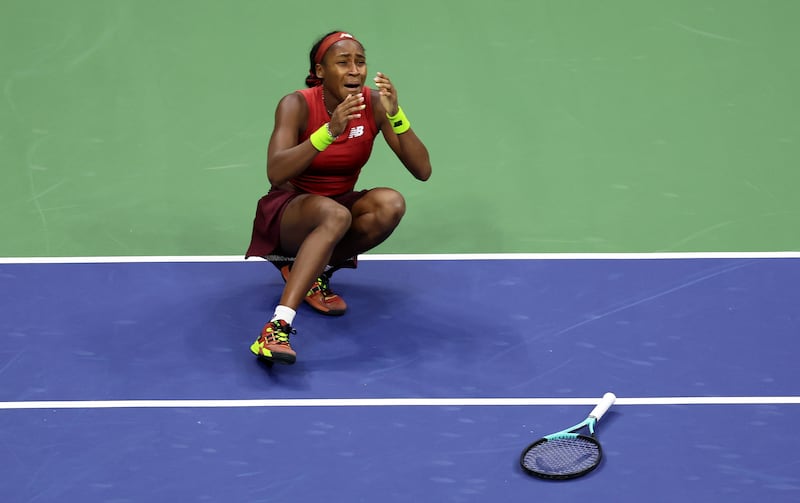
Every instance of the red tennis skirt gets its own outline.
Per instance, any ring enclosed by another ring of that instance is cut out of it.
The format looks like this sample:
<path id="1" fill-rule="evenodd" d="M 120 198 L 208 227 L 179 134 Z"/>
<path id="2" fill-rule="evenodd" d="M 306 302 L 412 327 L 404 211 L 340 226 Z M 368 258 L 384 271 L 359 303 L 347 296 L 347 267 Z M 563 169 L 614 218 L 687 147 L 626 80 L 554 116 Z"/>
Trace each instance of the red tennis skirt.
<path id="1" fill-rule="evenodd" d="M 304 193 L 302 192 L 287 191 L 273 188 L 258 201 L 252 232 L 251 241 L 246 253 L 245 258 L 256 256 L 269 259 L 273 256 L 293 257 L 280 248 L 280 225 L 283 213 L 288 204 L 296 197 Z M 369 191 L 367 190 L 347 192 L 330 198 L 349 209 L 362 197 Z"/>

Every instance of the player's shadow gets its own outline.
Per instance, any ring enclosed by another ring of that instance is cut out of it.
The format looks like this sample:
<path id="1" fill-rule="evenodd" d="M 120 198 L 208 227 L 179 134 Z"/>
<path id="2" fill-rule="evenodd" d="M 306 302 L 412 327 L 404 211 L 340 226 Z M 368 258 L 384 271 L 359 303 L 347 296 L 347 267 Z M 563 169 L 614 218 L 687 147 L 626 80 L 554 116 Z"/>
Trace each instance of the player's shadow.
<path id="1" fill-rule="evenodd" d="M 209 305 L 198 307 L 208 319 L 226 318 L 229 323 L 216 333 L 204 335 L 208 343 L 230 345 L 233 360 L 251 359 L 248 365 L 255 375 L 267 375 L 271 384 L 296 390 L 310 389 L 317 373 L 346 372 L 360 375 L 389 376 L 392 372 L 414 374 L 418 367 L 440 359 L 444 368 L 464 368 L 479 364 L 485 356 L 464 349 L 481 343 L 483 335 L 497 330 L 478 310 L 468 308 L 478 300 L 462 299 L 442 299 L 418 287 L 415 281 L 376 282 L 373 275 L 341 271 L 333 288 L 348 302 L 348 312 L 342 316 L 328 316 L 318 313 L 305 303 L 299 305 L 293 326 L 298 332 L 292 335 L 292 345 L 299 355 L 294 365 L 270 364 L 253 356 L 249 347 L 271 315 L 279 301 L 284 285 L 277 271 L 268 269 L 265 274 L 229 290 L 224 298 L 208 299 Z"/>
<path id="2" fill-rule="evenodd" d="M 348 312 L 342 316 L 328 316 L 318 313 L 304 303 L 299 306 L 294 326 L 298 333 L 292 335 L 292 346 L 298 353 L 297 363 L 290 365 L 268 362 L 255 356 L 248 350 L 278 303 L 284 284 L 277 274 L 262 281 L 258 277 L 244 285 L 238 284 L 215 296 L 194 300 L 192 309 L 196 312 L 195 323 L 205 328 L 194 335 L 193 344 L 202 347 L 227 348 L 226 354 L 199 354 L 205 366 L 219 367 L 219 363 L 210 359 L 225 358 L 233 365 L 245 365 L 247 378 L 257 375 L 268 375 L 271 384 L 287 389 L 306 390 L 311 388 L 310 374 L 322 371 L 369 371 L 380 365 L 387 355 L 404 354 L 406 358 L 413 356 L 418 344 L 413 337 L 399 337 L 403 325 L 409 326 L 418 334 L 420 330 L 388 313 L 396 309 L 398 317 L 404 311 L 396 306 L 404 302 L 404 294 L 389 287 L 342 284 L 342 294 L 348 302 Z"/>
<path id="3" fill-rule="evenodd" d="M 456 342 L 453 336 L 461 333 L 459 320 L 464 318 L 464 313 L 452 313 L 438 306 L 426 306 L 415 293 L 394 284 L 368 284 L 363 282 L 340 280 L 335 287 L 348 304 L 348 312 L 342 316 L 326 316 L 315 311 L 304 302 L 298 309 L 294 325 L 298 333 L 292 337 L 293 345 L 298 352 L 298 360 L 293 368 L 332 371 L 370 372 L 390 366 L 402 366 L 404 362 L 419 361 L 428 352 L 433 355 L 448 351 Z M 262 297 L 261 311 L 270 313 L 278 301 L 283 284 L 272 289 L 271 295 Z M 270 368 L 272 372 L 283 370 L 281 365 Z"/>

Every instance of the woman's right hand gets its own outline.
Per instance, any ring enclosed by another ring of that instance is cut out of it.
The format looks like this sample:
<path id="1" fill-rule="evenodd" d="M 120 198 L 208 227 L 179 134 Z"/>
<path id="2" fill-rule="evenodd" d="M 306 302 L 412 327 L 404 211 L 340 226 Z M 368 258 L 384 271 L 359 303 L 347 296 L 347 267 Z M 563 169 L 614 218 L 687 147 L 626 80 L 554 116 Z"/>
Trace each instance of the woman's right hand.
<path id="1" fill-rule="evenodd" d="M 363 93 L 355 93 L 347 96 L 336 108 L 333 113 L 329 122 L 330 133 L 337 137 L 344 132 L 350 120 L 362 117 L 360 112 L 366 108 L 364 101 Z"/>

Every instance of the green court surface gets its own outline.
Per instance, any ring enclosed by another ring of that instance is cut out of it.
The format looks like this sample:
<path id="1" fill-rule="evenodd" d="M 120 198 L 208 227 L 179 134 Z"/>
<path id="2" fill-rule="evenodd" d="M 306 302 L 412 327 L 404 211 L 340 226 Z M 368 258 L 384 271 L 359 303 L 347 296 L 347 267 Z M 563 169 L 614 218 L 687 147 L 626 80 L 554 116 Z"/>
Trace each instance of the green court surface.
<path id="1" fill-rule="evenodd" d="M 380 70 L 393 78 L 410 121 L 431 152 L 434 174 L 427 184 L 413 180 L 380 139 L 360 181 L 362 187 L 386 185 L 399 189 L 408 199 L 408 214 L 396 233 L 376 253 L 783 251 L 799 249 L 800 117 L 799 2 L 722 0 L 499 1 L 408 1 L 383 4 L 346 0 L 337 2 L 92 0 L 79 2 L 4 0 L 0 6 L 0 256 L 233 255 L 244 254 L 257 199 L 266 192 L 265 151 L 278 99 L 303 85 L 310 47 L 317 37 L 333 29 L 349 30 L 366 45 L 370 75 Z"/>

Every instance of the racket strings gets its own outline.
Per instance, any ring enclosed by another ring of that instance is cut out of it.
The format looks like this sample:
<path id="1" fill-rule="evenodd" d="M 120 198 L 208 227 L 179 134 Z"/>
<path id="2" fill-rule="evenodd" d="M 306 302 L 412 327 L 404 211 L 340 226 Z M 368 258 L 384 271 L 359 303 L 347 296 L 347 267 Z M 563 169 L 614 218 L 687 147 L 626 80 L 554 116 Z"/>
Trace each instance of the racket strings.
<path id="1" fill-rule="evenodd" d="M 539 474 L 551 476 L 561 476 L 578 474 L 591 469 L 599 463 L 601 455 L 600 445 L 588 437 L 578 437 L 574 438 L 556 438 L 535 444 L 525 454 L 523 458 L 523 464 L 527 469 Z"/>

